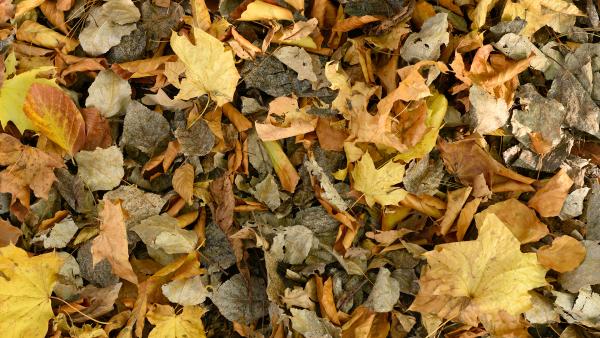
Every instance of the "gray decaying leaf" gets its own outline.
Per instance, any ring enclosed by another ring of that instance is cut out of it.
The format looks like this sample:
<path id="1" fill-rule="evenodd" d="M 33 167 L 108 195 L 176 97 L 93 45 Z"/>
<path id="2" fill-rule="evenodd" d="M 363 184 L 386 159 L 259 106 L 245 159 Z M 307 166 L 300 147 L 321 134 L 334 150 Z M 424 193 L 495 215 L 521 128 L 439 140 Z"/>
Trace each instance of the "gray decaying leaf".
<path id="1" fill-rule="evenodd" d="M 392 277 L 390 271 L 385 268 L 380 268 L 374 285 L 372 290 L 364 304 L 366 306 L 377 312 L 388 312 L 392 311 L 394 306 L 400 297 L 400 284 L 396 279 Z"/>
<path id="2" fill-rule="evenodd" d="M 481 134 L 485 134 L 493 131 L 505 125 L 509 117 L 508 107 L 503 98 L 497 99 L 478 85 L 474 84 L 470 89 L 469 94 L 469 100 L 471 104 L 469 115 L 472 127 L 475 131 Z"/>
<path id="3" fill-rule="evenodd" d="M 94 107 L 98 109 L 104 117 L 108 118 L 116 115 L 123 111 L 131 99 L 131 87 L 128 81 L 124 80 L 111 70 L 107 69 L 99 72 L 95 80 L 90 86 L 88 90 L 89 95 L 86 100 L 86 107 Z"/>
<path id="4" fill-rule="evenodd" d="M 292 314 L 291 319 L 293 329 L 307 338 L 337 338 L 341 337 L 341 329 L 324 319 L 319 317 L 314 311 L 309 310 L 292 308 L 290 310 Z"/>
<path id="5" fill-rule="evenodd" d="M 92 151 L 80 151 L 75 156 L 75 160 L 78 165 L 78 174 L 86 185 L 91 191 L 106 190 L 111 190 L 119 185 L 124 175 L 124 170 L 123 165 L 124 163 L 122 151 L 115 145 L 105 149 L 98 148 Z"/>
<path id="6" fill-rule="evenodd" d="M 267 314 L 268 306 L 268 302 L 265 290 L 264 280 L 252 276 L 249 281 L 245 281 L 241 274 L 237 274 L 221 285 L 210 298 L 217 307 L 222 315 L 228 320 L 248 324 L 261 318 Z"/>
<path id="7" fill-rule="evenodd" d="M 416 295 L 419 289 L 418 282 L 418 278 L 415 272 L 411 267 L 407 269 L 397 269 L 392 272 L 392 277 L 399 282 L 399 288 L 400 292 L 412 295 Z"/>
<path id="8" fill-rule="evenodd" d="M 200 276 L 196 276 L 191 278 L 181 279 L 174 280 L 166 284 L 161 287 L 162 292 L 170 301 L 185 306 L 202 304 L 209 294 L 205 286 L 202 282 Z"/>
<path id="9" fill-rule="evenodd" d="M 558 322 L 560 321 L 559 315 L 555 310 L 553 303 L 548 299 L 537 292 L 532 291 L 530 292 L 532 305 L 531 309 L 524 313 L 525 317 L 530 323 L 535 324 L 548 324 Z"/>
<path id="10" fill-rule="evenodd" d="M 153 51 L 159 46 L 159 43 L 169 37 L 177 24 L 181 19 L 184 14 L 184 10 L 180 4 L 172 1 L 168 7 L 162 7 L 155 5 L 150 1 L 145 1 L 141 7 L 142 26 L 147 33 L 147 41 L 146 50 Z"/>
<path id="11" fill-rule="evenodd" d="M 181 146 L 183 153 L 188 156 L 203 156 L 209 153 L 215 144 L 215 137 L 205 121 L 202 118 L 194 123 L 190 128 L 177 128 L 175 135 Z"/>
<path id="12" fill-rule="evenodd" d="M 242 113 L 245 114 L 262 113 L 267 112 L 268 109 L 262 106 L 256 99 L 242 96 L 241 98 L 242 104 Z"/>
<path id="13" fill-rule="evenodd" d="M 84 214 L 91 212 L 95 209 L 93 196 L 91 192 L 86 188 L 84 183 L 80 176 L 70 174 L 68 170 L 63 168 L 59 168 L 54 171 L 57 178 L 56 186 L 60 194 L 70 207 L 74 209 L 76 212 Z"/>
<path id="14" fill-rule="evenodd" d="M 308 80 L 312 82 L 317 81 L 317 76 L 312 66 L 312 60 L 310 55 L 302 48 L 291 46 L 285 46 L 277 49 L 273 54 L 277 59 L 297 73 L 299 80 Z"/>
<path id="15" fill-rule="evenodd" d="M 319 242 L 329 246 L 333 246 L 339 227 L 339 222 L 326 212 L 324 208 L 320 206 L 310 207 L 305 209 L 299 210 L 295 217 L 294 222 L 297 225 L 304 226 L 311 230 Z"/>
<path id="16" fill-rule="evenodd" d="M 241 72 L 244 81 L 248 87 L 256 88 L 274 97 L 287 96 L 293 92 L 293 83 L 296 79 L 296 74 L 294 71 L 287 69 L 285 65 L 271 55 L 267 57 L 257 57 L 255 61 L 246 61 Z"/>
<path id="17" fill-rule="evenodd" d="M 432 163 L 429 160 L 429 154 L 428 154 L 416 162 L 411 162 L 406 171 L 403 179 L 403 183 L 406 190 L 414 194 L 419 195 L 423 194 L 430 195 L 434 195 L 437 191 L 444 174 L 443 169 L 443 161 L 437 160 Z"/>
<path id="18" fill-rule="evenodd" d="M 538 93 L 532 84 L 527 84 L 520 87 L 517 94 L 524 109 L 523 110 L 515 109 L 511 118 L 512 132 L 519 141 L 533 151 L 531 140 L 531 133 L 537 133 L 551 148 L 555 148 L 561 141 L 563 134 L 561 128 L 566 112 L 564 106 L 556 100 L 549 98 L 545 98 Z"/>
<path id="19" fill-rule="evenodd" d="M 376 15 L 390 17 L 400 12 L 406 4 L 406 1 L 398 0 L 349 0 L 345 2 L 344 11 L 347 15 L 357 16 L 372 15 Z"/>
<path id="20" fill-rule="evenodd" d="M 497 49 L 510 58 L 514 60 L 520 60 L 528 58 L 533 52 L 535 56 L 530 60 L 530 66 L 535 69 L 543 71 L 549 67 L 551 62 L 527 37 L 512 33 L 507 33 L 497 42 L 492 45 Z"/>
<path id="21" fill-rule="evenodd" d="M 188 253 L 194 250 L 197 243 L 197 236 L 194 231 L 181 229 L 178 225 L 177 219 L 166 214 L 163 214 L 150 217 L 142 221 L 137 225 L 131 228 L 142 240 L 146 245 L 155 249 L 160 249 L 169 254 L 179 254 Z"/>
<path id="22" fill-rule="evenodd" d="M 94 265 L 92 259 L 91 249 L 92 241 L 87 241 L 78 250 L 76 259 L 79 264 L 81 272 L 81 277 L 97 286 L 106 287 L 113 285 L 119 281 L 119 277 L 118 277 L 112 273 L 112 267 L 108 261 L 109 260 L 104 259 Z"/>
<path id="23" fill-rule="evenodd" d="M 561 274 L 558 280 L 563 287 L 570 292 L 574 293 L 578 292 L 581 288 L 591 285 L 600 284 L 600 245 L 594 241 L 585 240 L 581 242 L 584 244 L 586 251 L 586 256 L 583 262 L 575 270 Z"/>
<path id="24" fill-rule="evenodd" d="M 135 28 L 131 33 L 122 37 L 120 43 L 110 49 L 106 56 L 109 63 L 123 63 L 137 60 L 145 58 L 147 35 L 145 29 L 138 23 L 136 23 Z"/>
<path id="25" fill-rule="evenodd" d="M 590 286 L 586 286 L 579 290 L 577 297 L 568 293 L 560 292 L 553 292 L 556 297 L 555 304 L 558 305 L 561 315 L 568 323 L 581 324 L 591 327 L 600 328 L 600 294 L 593 292 Z"/>
<path id="26" fill-rule="evenodd" d="M 406 61 L 410 63 L 425 60 L 437 60 L 440 56 L 440 46 L 449 44 L 448 21 L 448 15 L 445 13 L 439 13 L 425 21 L 419 33 L 411 33 L 400 50 L 400 56 Z"/>
<path id="27" fill-rule="evenodd" d="M 585 218 L 586 222 L 587 234 L 587 239 L 596 241 L 600 240 L 600 183 L 595 183 L 592 187 L 592 191 L 588 200 L 586 210 Z"/>
<path id="28" fill-rule="evenodd" d="M 530 170 L 547 172 L 552 173 L 559 169 L 561 165 L 569 155 L 574 143 L 574 138 L 566 132 L 561 142 L 561 143 L 548 153 L 543 156 L 543 157 L 528 149 L 523 149 L 518 153 L 518 157 L 512 164 L 513 166 Z"/>
<path id="29" fill-rule="evenodd" d="M 251 130 L 248 136 L 248 158 L 250 163 L 259 173 L 264 174 L 272 172 L 273 167 L 270 159 L 263 145 L 261 140 L 259 139 L 255 130 Z"/>
<path id="30" fill-rule="evenodd" d="M 79 35 L 79 40 L 84 51 L 91 56 L 97 56 L 105 53 L 112 47 L 120 43 L 122 37 L 131 33 L 136 27 L 135 23 L 140 19 L 140 12 L 131 0 L 109 0 L 100 7 L 93 8 L 90 12 L 86 21 L 86 25 Z"/>
<path id="31" fill-rule="evenodd" d="M 566 116 L 565 121 L 567 125 L 594 136 L 600 139 L 600 109 L 591 97 L 589 91 L 585 89 L 575 76 L 570 71 L 565 71 L 556 77 L 548 93 L 548 97 L 553 98 L 563 104 L 566 109 Z"/>
<path id="32" fill-rule="evenodd" d="M 216 271 L 224 270 L 235 264 L 236 260 L 225 234 L 215 223 L 211 222 L 206 227 L 206 241 L 204 246 L 201 250 L 202 254 L 208 258 L 208 264 L 209 262 L 208 271 L 210 273 Z"/>
<path id="33" fill-rule="evenodd" d="M 330 203 L 337 208 L 342 211 L 346 210 L 348 207 L 346 203 L 340 195 L 321 166 L 313 159 L 307 159 L 304 163 L 305 166 L 310 175 L 314 176 L 318 180 L 321 187 L 323 191 L 322 197 Z"/>
<path id="34" fill-rule="evenodd" d="M 563 220 L 572 218 L 580 216 L 583 212 L 583 203 L 590 189 L 591 188 L 585 187 L 573 191 L 568 195 L 564 203 L 561 211 L 559 217 Z"/>
<path id="35" fill-rule="evenodd" d="M 259 182 L 255 187 L 253 194 L 258 200 L 266 205 L 270 210 L 274 211 L 281 205 L 281 201 L 279 195 L 279 188 L 275 179 L 272 174 L 268 174 L 263 181 Z"/>
<path id="36" fill-rule="evenodd" d="M 57 284 L 55 285 L 53 290 L 59 298 L 69 301 L 73 301 L 78 298 L 79 290 L 83 285 L 83 281 L 81 277 L 80 269 L 79 265 L 73 256 L 66 252 L 56 252 L 64 262 L 59 271 Z"/>
<path id="37" fill-rule="evenodd" d="M 311 230 L 303 226 L 297 225 L 283 228 L 274 238 L 270 251 L 278 261 L 283 261 L 290 264 L 301 264 L 307 256 L 313 246 L 315 246 L 314 236 Z"/>
<path id="38" fill-rule="evenodd" d="M 54 248 L 64 248 L 71 240 L 75 234 L 78 230 L 77 226 L 71 217 L 69 216 L 57 223 L 51 228 L 44 232 L 35 236 L 31 242 L 42 242 L 45 249 Z"/>
<path id="39" fill-rule="evenodd" d="M 121 200 L 122 202 L 121 206 L 128 216 L 125 221 L 128 228 L 130 228 L 146 218 L 153 216 L 158 215 L 166 202 L 161 196 L 156 194 L 145 192 L 138 188 L 132 185 L 122 185 L 117 189 L 106 193 L 104 197 L 111 200 Z"/>
<path id="40" fill-rule="evenodd" d="M 169 137 L 170 131 L 169 124 L 165 117 L 159 113 L 152 111 L 137 101 L 130 101 L 126 108 L 126 113 L 124 121 L 123 132 L 120 144 L 136 148 L 147 154 L 153 154 L 156 148 Z"/>

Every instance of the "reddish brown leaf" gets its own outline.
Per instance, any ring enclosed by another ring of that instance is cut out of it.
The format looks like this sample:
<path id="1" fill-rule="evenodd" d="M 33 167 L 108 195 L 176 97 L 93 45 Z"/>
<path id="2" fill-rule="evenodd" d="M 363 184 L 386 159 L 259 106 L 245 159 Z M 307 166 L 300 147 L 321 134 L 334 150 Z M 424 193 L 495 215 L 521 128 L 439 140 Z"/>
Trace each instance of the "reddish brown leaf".
<path id="1" fill-rule="evenodd" d="M 104 148 L 108 148 L 112 143 L 112 138 L 109 123 L 107 119 L 103 117 L 97 109 L 92 107 L 93 108 L 83 108 L 81 111 L 85 122 L 86 132 L 86 136 L 85 143 L 82 149 L 91 151 L 96 149 L 97 147 Z"/>

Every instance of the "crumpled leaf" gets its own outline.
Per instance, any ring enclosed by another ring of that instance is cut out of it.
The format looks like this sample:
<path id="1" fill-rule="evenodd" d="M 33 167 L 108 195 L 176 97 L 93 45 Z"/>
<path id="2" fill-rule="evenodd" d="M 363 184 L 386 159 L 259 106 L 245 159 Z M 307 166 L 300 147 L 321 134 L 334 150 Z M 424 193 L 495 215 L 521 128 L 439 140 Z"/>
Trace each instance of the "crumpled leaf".
<path id="1" fill-rule="evenodd" d="M 0 92 L 0 126 L 5 126 L 11 120 L 22 133 L 26 130 L 38 130 L 36 126 L 24 113 L 23 108 L 27 94 L 32 84 L 36 83 L 57 86 L 54 80 L 42 78 L 38 78 L 39 75 L 52 69 L 52 67 L 39 67 L 19 74 L 9 79 L 4 79 Z"/>
<path id="2" fill-rule="evenodd" d="M 119 44 L 121 40 L 121 38 L 133 32 L 136 28 L 135 22 L 139 20 L 141 16 L 139 11 L 135 5 L 131 0 L 109 0 L 100 7 L 96 7 L 91 10 L 87 18 L 85 26 L 79 35 L 79 40 L 84 51 L 91 56 L 97 56 L 106 53 L 111 48 Z"/>
<path id="3" fill-rule="evenodd" d="M 222 315 L 229 320 L 247 324 L 259 319 L 267 314 L 268 303 L 263 279 L 255 277 L 251 277 L 247 283 L 241 274 L 236 274 L 227 281 L 219 286 L 219 287 L 210 298 L 217 307 Z"/>
<path id="4" fill-rule="evenodd" d="M 260 139 L 264 141 L 273 141 L 299 135 L 305 134 L 314 130 L 318 121 L 316 117 L 307 113 L 305 108 L 298 108 L 298 103 L 296 99 L 287 97 L 278 97 L 269 103 L 269 113 L 265 123 L 255 123 L 256 132 Z M 285 119 L 282 123 L 277 123 L 276 120 L 282 117 Z"/>
<path id="5" fill-rule="evenodd" d="M 209 293 L 202 281 L 200 276 L 194 276 L 196 277 L 174 280 L 166 284 L 161 287 L 162 292 L 171 302 L 186 306 L 197 305 L 203 303 L 209 294 Z"/>
<path id="6" fill-rule="evenodd" d="M 580 289 L 577 297 L 568 293 L 553 291 L 553 295 L 557 296 L 555 303 L 558 307 L 562 317 L 569 323 L 581 324 L 595 328 L 600 327 L 600 322 L 598 318 L 600 317 L 600 294 L 593 292 L 591 286 L 587 286 Z"/>
<path id="7" fill-rule="evenodd" d="M 439 13 L 425 21 L 419 33 L 411 33 L 406 40 L 400 50 L 400 56 L 406 61 L 410 63 L 426 60 L 437 60 L 440 56 L 440 46 L 449 44 L 448 21 L 448 13 Z"/>
<path id="8" fill-rule="evenodd" d="M 36 196 L 42 198 L 47 199 L 52 185 L 56 179 L 53 170 L 64 166 L 63 162 L 57 157 L 44 152 L 39 149 L 23 145 L 15 138 L 7 134 L 0 134 L 0 166 L 9 166 L 0 173 L 0 192 L 7 192 L 12 194 L 12 204 L 17 200 L 26 207 L 29 207 L 29 189 L 30 187 Z"/>
<path id="9" fill-rule="evenodd" d="M 404 171 L 404 166 L 400 164 L 390 161 L 377 170 L 369 153 L 367 151 L 358 162 L 352 171 L 352 177 L 354 181 L 353 185 L 354 189 L 364 194 L 365 200 L 370 207 L 376 202 L 383 206 L 388 205 L 396 205 L 408 194 L 405 190 L 393 186 L 402 182 Z"/>
<path id="10" fill-rule="evenodd" d="M 586 15 L 576 7 L 571 1 L 565 0 L 520 0 L 516 2 L 511 1 L 505 5 L 502 15 L 502 21 L 509 21 L 519 17 L 527 22 L 526 27 L 519 33 L 526 36 L 530 36 L 542 27 L 547 25 L 553 29 L 558 33 L 566 33 L 568 29 L 574 25 L 576 17 Z"/>
<path id="11" fill-rule="evenodd" d="M 103 208 L 100 214 L 101 220 L 99 235 L 92 241 L 91 251 L 94 265 L 106 258 L 111 265 L 114 274 L 135 284 L 138 282 L 137 278 L 129 261 L 129 256 L 127 236 L 123 212 L 120 201 L 115 202 L 105 199 Z"/>
<path id="12" fill-rule="evenodd" d="M 29 257 L 27 252 L 12 245 L 0 248 L 0 308 L 0 329 L 6 338 L 35 337 L 44 337 L 48 328 L 48 322 L 54 315 L 51 305 L 50 297 L 58 276 L 58 272 L 63 262 L 56 253 L 50 253 Z"/>
<path id="13" fill-rule="evenodd" d="M 91 191 L 106 190 L 111 190 L 119 185 L 124 176 L 123 159 L 123 155 L 120 149 L 114 146 L 104 149 L 98 148 L 93 151 L 81 151 L 75 155 L 75 160 L 78 165 L 78 176 L 80 176 L 86 185 Z"/>
<path id="14" fill-rule="evenodd" d="M 128 81 L 124 80 L 108 68 L 99 72 L 95 80 L 88 88 L 88 96 L 85 102 L 86 107 L 94 107 L 98 109 L 104 117 L 108 118 L 116 115 L 123 111 L 129 102 L 132 91 Z"/>
<path id="15" fill-rule="evenodd" d="M 489 133 L 505 125 L 510 116 L 508 106 L 504 100 L 496 98 L 483 89 L 479 86 L 475 84 L 469 89 L 469 99 L 471 106 L 469 113 L 471 118 L 474 131 L 483 134 Z"/>
<path id="16" fill-rule="evenodd" d="M 186 338 L 191 337 L 206 338 L 206 334 L 204 328 L 201 317 L 206 311 L 199 306 L 184 306 L 181 314 L 176 314 L 175 310 L 170 306 L 157 304 L 154 309 L 148 312 L 147 317 L 148 321 L 155 326 L 150 332 L 148 338 Z"/>
<path id="17" fill-rule="evenodd" d="M 430 267 L 422 276 L 420 282 L 420 290 L 410 309 L 418 312 L 435 314 L 442 318 L 450 318 L 473 326 L 477 325 L 483 316 L 490 316 L 492 323 L 497 320 L 501 311 L 513 316 L 517 316 L 528 309 L 531 305 L 529 290 L 546 285 L 545 275 L 546 271 L 538 262 L 534 253 L 521 253 L 520 243 L 503 223 L 494 215 L 490 214 L 483 221 L 477 240 L 444 244 L 436 246 L 434 250 L 424 253 Z"/>
<path id="18" fill-rule="evenodd" d="M 193 251 L 197 243 L 197 236 L 193 231 L 181 229 L 178 225 L 177 219 L 166 214 L 152 216 L 142 221 L 137 225 L 130 229 L 138 234 L 145 244 L 155 249 L 160 249 L 169 254 L 189 253 Z"/>
<path id="19" fill-rule="evenodd" d="M 86 138 L 85 131 L 85 122 L 79 110 L 68 95 L 53 85 L 38 83 L 33 83 L 29 88 L 23 107 L 24 113 L 35 126 L 38 131 L 72 155 L 82 148 Z"/>
<path id="20" fill-rule="evenodd" d="M 537 252 L 538 261 L 544 266 L 548 268 L 562 273 L 574 270 L 576 268 L 582 263 L 586 256 L 586 251 L 581 242 L 567 235 L 563 235 L 553 240 L 551 245 L 542 246 Z"/>
<path id="21" fill-rule="evenodd" d="M 194 36 L 196 45 L 194 45 L 184 36 L 179 36 L 174 32 L 171 37 L 171 46 L 179 58 L 186 68 L 186 77 L 181 83 L 180 91 L 176 98 L 186 100 L 206 94 L 220 106 L 233 100 L 233 96 L 240 76 L 235 66 L 233 55 L 229 52 L 224 50 L 222 43 L 214 37 L 198 28 L 193 27 Z"/>
<path id="22" fill-rule="evenodd" d="M 403 180 L 403 185 L 408 192 L 418 195 L 422 194 L 433 195 L 437 192 L 444 174 L 443 169 L 443 164 L 439 159 L 431 163 L 428 154 L 419 160 L 411 162 L 406 170 Z"/>
<path id="23" fill-rule="evenodd" d="M 52 248 L 64 248 L 71 240 L 75 234 L 79 229 L 71 217 L 68 217 L 57 223 L 48 231 L 37 235 L 33 240 L 35 242 L 42 242 L 45 249 Z"/>

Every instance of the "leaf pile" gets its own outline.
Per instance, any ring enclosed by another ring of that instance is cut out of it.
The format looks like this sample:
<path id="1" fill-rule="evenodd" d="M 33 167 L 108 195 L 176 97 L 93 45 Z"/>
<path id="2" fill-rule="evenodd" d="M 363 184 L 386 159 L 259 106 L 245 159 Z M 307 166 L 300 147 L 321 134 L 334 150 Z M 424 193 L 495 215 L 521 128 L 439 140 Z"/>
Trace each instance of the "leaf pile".
<path id="1" fill-rule="evenodd" d="M 600 53 L 598 2 L 587 0 L 147 0 L 0 0 L 0 330 L 2 337 L 152 337 L 353 338 L 458 337 L 592 337 L 600 330 Z"/>

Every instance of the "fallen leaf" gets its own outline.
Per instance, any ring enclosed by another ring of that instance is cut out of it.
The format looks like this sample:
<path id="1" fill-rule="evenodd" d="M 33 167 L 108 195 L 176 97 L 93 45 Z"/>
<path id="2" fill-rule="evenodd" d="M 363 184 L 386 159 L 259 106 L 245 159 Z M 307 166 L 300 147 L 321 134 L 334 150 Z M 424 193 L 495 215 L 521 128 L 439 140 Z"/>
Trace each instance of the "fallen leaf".
<path id="1" fill-rule="evenodd" d="M 118 276 L 132 283 L 137 284 L 138 280 L 129 261 L 129 254 L 126 230 L 123 212 L 120 201 L 114 202 L 108 200 L 104 200 L 104 206 L 100 214 L 101 219 L 99 235 L 93 240 L 91 249 L 93 260 L 93 266 L 104 259 L 108 260 L 112 267 L 113 272 Z"/>
<path id="2" fill-rule="evenodd" d="M 465 187 L 452 191 L 448 192 L 447 202 L 447 206 L 446 211 L 440 223 L 440 233 L 445 236 L 448 233 L 455 221 L 472 191 L 472 187 Z"/>
<path id="3" fill-rule="evenodd" d="M 368 298 L 363 305 L 371 309 L 376 312 L 388 312 L 392 311 L 400 296 L 400 283 L 393 277 L 388 269 L 384 268 L 380 268 L 371 292 Z"/>
<path id="4" fill-rule="evenodd" d="M 85 122 L 79 110 L 68 95 L 53 85 L 38 83 L 33 83 L 29 88 L 23 107 L 24 113 L 36 127 L 36 129 L 62 148 L 72 155 L 82 148 L 86 139 L 85 130 Z"/>
<path id="5" fill-rule="evenodd" d="M 181 83 L 181 89 L 176 98 L 185 100 L 206 94 L 220 106 L 233 100 L 233 96 L 240 76 L 235 66 L 233 55 L 229 52 L 224 50 L 223 45 L 220 41 L 198 28 L 194 27 L 193 29 L 196 45 L 192 44 L 186 36 L 179 36 L 174 32 L 171 37 L 171 46 L 179 58 L 186 68 L 186 77 Z"/>
<path id="6" fill-rule="evenodd" d="M 99 72 L 95 80 L 88 88 L 88 96 L 85 102 L 87 108 L 93 107 L 98 109 L 104 117 L 108 118 L 117 115 L 123 111 L 126 107 L 131 98 L 131 87 L 128 82 L 120 77 L 111 70 L 107 69 Z"/>
<path id="7" fill-rule="evenodd" d="M 171 302 L 186 306 L 197 305 L 203 303 L 209 294 L 209 293 L 205 285 L 203 284 L 200 276 L 196 276 L 194 277 L 185 279 L 175 280 L 163 285 L 161 288 L 162 292 Z"/>
<path id="8" fill-rule="evenodd" d="M 236 274 L 218 288 L 210 298 L 217 307 L 222 315 L 229 320 L 238 322 L 248 324 L 261 318 L 267 314 L 267 297 L 265 291 L 264 280 L 252 276 L 249 281 L 245 281 L 241 274 Z"/>
<path id="9" fill-rule="evenodd" d="M 61 34 L 53 30 L 34 21 L 27 20 L 19 25 L 17 32 L 17 38 L 22 41 L 24 41 L 50 49 L 60 49 L 64 54 L 71 52 L 79 45 L 78 41 L 70 37 Z"/>
<path id="10" fill-rule="evenodd" d="M 368 205 L 371 206 L 376 202 L 383 206 L 388 205 L 396 205 L 406 196 L 407 192 L 403 189 L 393 186 L 402 182 L 404 171 L 404 166 L 400 164 L 390 161 L 378 169 L 376 168 L 370 155 L 367 151 L 358 162 L 352 171 L 352 175 L 354 182 L 353 188 L 362 193 Z"/>
<path id="11" fill-rule="evenodd" d="M 433 251 L 425 253 L 430 268 L 422 275 L 420 282 L 420 290 L 410 309 L 416 311 L 435 314 L 442 318 L 450 318 L 474 326 L 478 325 L 482 316 L 490 316 L 493 322 L 502 310 L 510 315 L 518 316 L 531 306 L 529 290 L 546 285 L 545 275 L 546 271 L 537 261 L 535 254 L 520 252 L 520 243 L 503 223 L 494 215 L 490 214 L 484 220 L 477 240 L 438 245 Z"/>
<path id="12" fill-rule="evenodd" d="M 6 220 L 0 219 L 0 247 L 8 246 L 11 242 L 14 246 L 22 235 L 22 230 L 12 225 Z"/>
<path id="13" fill-rule="evenodd" d="M 294 19 L 293 15 L 291 11 L 285 8 L 280 7 L 270 3 L 257 0 L 251 3 L 247 6 L 245 11 L 241 13 L 239 20 L 244 21 L 272 20 L 287 20 L 291 21 Z"/>
<path id="14" fill-rule="evenodd" d="M 124 121 L 123 132 L 121 137 L 120 144 L 134 147 L 145 153 L 152 154 L 156 148 L 168 138 L 170 134 L 170 127 L 168 122 L 164 116 L 157 112 L 152 111 L 137 101 L 130 101 L 126 108 L 126 113 Z M 180 140 L 182 147 L 184 143 Z"/>
<path id="15" fill-rule="evenodd" d="M 114 146 L 104 149 L 98 148 L 92 151 L 81 151 L 75 155 L 75 160 L 78 165 L 78 174 L 86 185 L 91 191 L 106 190 L 111 190 L 119 185 L 124 176 L 123 159 L 123 155 L 120 149 Z"/>
<path id="16" fill-rule="evenodd" d="M 65 248 L 79 229 L 71 217 L 67 217 L 54 225 L 53 227 L 46 232 L 41 233 L 37 235 L 33 238 L 32 242 L 42 242 L 45 249 L 54 248 Z"/>
<path id="17" fill-rule="evenodd" d="M 502 20 L 509 21 L 519 17 L 527 22 L 526 27 L 519 33 L 525 36 L 530 36 L 542 27 L 547 25 L 552 28 L 558 33 L 566 33 L 568 29 L 574 25 L 577 16 L 585 16 L 585 14 L 577 8 L 577 6 L 569 1 L 561 0 L 520 0 L 516 2 L 511 2 L 505 6 L 502 15 Z"/>
<path id="18" fill-rule="evenodd" d="M 181 229 L 178 224 L 177 219 L 166 214 L 149 217 L 143 220 L 137 225 L 131 228 L 142 240 L 148 246 L 156 250 L 162 250 L 168 254 L 175 254 L 190 253 L 195 249 L 197 242 L 197 236 L 193 231 L 189 230 Z"/>
<path id="19" fill-rule="evenodd" d="M 30 337 L 42 337 L 46 335 L 48 327 L 48 322 L 54 315 L 52 309 L 50 297 L 54 286 L 57 282 L 58 272 L 63 262 L 56 253 L 50 253 L 29 257 L 27 252 L 12 245 L 4 247 L 0 248 L 0 271 L 2 275 L 0 282 L 0 328 L 7 338 Z M 26 322 L 21 319 L 28 318 Z"/>
<path id="20" fill-rule="evenodd" d="M 410 63 L 426 60 L 437 60 L 440 56 L 440 46 L 449 44 L 449 33 L 447 32 L 448 24 L 448 14 L 444 13 L 439 13 L 425 21 L 419 33 L 411 33 L 406 40 L 400 50 L 400 56 L 406 61 Z"/>
<path id="21" fill-rule="evenodd" d="M 193 203 L 192 202 L 193 192 L 193 186 L 195 175 L 195 171 L 193 165 L 186 163 L 175 170 L 172 181 L 173 187 L 176 192 L 189 204 Z"/>
<path id="22" fill-rule="evenodd" d="M 529 200 L 528 205 L 537 211 L 542 217 L 550 217 L 559 216 L 565 200 L 567 197 L 569 190 L 573 184 L 572 180 L 565 169 L 562 169 L 557 173 L 540 189 L 535 193 L 533 197 Z"/>
<path id="23" fill-rule="evenodd" d="M 206 338 L 205 328 L 200 317 L 207 311 L 197 306 L 184 306 L 181 314 L 176 314 L 175 310 L 170 306 L 157 304 L 154 309 L 148 312 L 147 317 L 149 322 L 155 326 L 150 332 L 148 338 L 184 338 L 191 337 Z"/>
<path id="24" fill-rule="evenodd" d="M 515 237 L 522 243 L 529 243 L 538 241 L 549 233 L 548 227 L 538 219 L 534 211 L 518 200 L 513 198 L 496 203 L 490 206 L 481 212 L 475 215 L 475 221 L 479 229 L 489 214 L 494 214 L 507 226 Z"/>
<path id="25" fill-rule="evenodd" d="M 572 237 L 564 235 L 553 240 L 551 245 L 542 246 L 537 252 L 538 261 L 545 267 L 562 273 L 574 270 L 582 263 L 586 255 L 585 247 L 578 241 Z"/>

